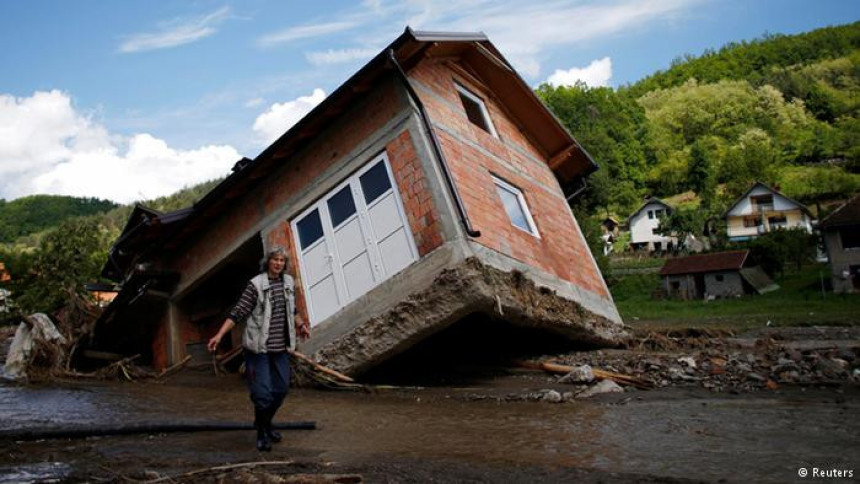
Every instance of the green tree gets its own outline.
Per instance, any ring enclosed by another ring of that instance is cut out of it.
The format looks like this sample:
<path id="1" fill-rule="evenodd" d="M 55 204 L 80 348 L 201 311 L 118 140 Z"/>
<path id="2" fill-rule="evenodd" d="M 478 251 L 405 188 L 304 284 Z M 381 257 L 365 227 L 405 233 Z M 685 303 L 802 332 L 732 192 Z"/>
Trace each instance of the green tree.
<path id="1" fill-rule="evenodd" d="M 661 219 L 659 224 L 655 231 L 663 235 L 667 236 L 671 235 L 677 237 L 679 244 L 683 244 L 689 234 L 700 236 L 702 233 L 705 221 L 707 217 L 707 213 L 701 210 L 694 208 L 680 208 L 675 210 L 668 216 Z"/>
<path id="2" fill-rule="evenodd" d="M 98 281 L 100 270 L 106 258 L 110 242 L 108 231 L 94 219 L 73 219 L 65 222 L 45 236 L 35 251 L 20 254 L 14 258 L 10 269 L 13 279 L 12 283 L 13 299 L 17 307 L 25 314 L 36 312 L 52 313 L 64 305 L 72 293 L 87 298 L 84 284 Z"/>
<path id="3" fill-rule="evenodd" d="M 708 210 L 712 208 L 715 201 L 717 178 L 716 168 L 719 164 L 720 142 L 719 138 L 711 137 L 703 137 L 694 142 L 691 148 L 688 172 L 688 181 L 691 187 L 700 197 L 702 207 Z"/>
<path id="4" fill-rule="evenodd" d="M 644 128 L 645 119 L 643 109 L 624 91 L 616 91 L 607 87 L 590 88 L 583 84 L 555 87 L 544 83 L 535 92 L 589 153 L 600 167 L 600 171 L 592 177 L 593 188 L 586 193 L 585 204 L 591 212 L 598 207 L 612 210 L 627 204 L 630 196 L 611 187 L 620 182 L 631 182 L 625 187 L 640 186 L 645 179 L 647 171 L 647 160 L 643 137 L 648 133 Z M 638 194 L 633 194 L 638 201 Z"/>
<path id="5" fill-rule="evenodd" d="M 817 239 L 814 235 L 807 233 L 803 228 L 793 228 L 789 229 L 778 229 L 751 240 L 748 245 L 751 254 L 751 258 L 767 272 L 773 276 L 777 274 L 783 275 L 787 264 L 793 264 L 798 271 L 804 264 L 814 259 L 817 247 Z"/>

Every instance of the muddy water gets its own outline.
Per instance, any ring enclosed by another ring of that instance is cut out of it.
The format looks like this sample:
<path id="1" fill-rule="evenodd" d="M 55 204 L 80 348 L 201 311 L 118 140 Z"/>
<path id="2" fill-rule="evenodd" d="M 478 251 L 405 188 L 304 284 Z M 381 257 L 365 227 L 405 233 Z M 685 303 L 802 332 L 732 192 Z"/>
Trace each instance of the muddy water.
<path id="1" fill-rule="evenodd" d="M 853 388 L 846 395 L 827 390 L 748 396 L 712 396 L 708 393 L 671 391 L 627 394 L 604 400 L 558 404 L 535 402 L 506 403 L 493 400 L 472 401 L 467 398 L 475 389 L 436 388 L 421 390 L 380 392 L 375 394 L 294 391 L 277 420 L 315 420 L 318 430 L 290 432 L 270 457 L 357 466 L 370 462 L 390 461 L 451 463 L 508 468 L 572 468 L 666 478 L 769 482 L 794 482 L 799 466 L 845 465 L 859 472 L 860 426 L 856 417 L 860 404 Z M 3 429 L 74 424 L 212 419 L 217 420 L 244 420 L 250 416 L 250 405 L 242 383 L 229 377 L 202 384 L 94 384 L 44 387 L 0 385 L 0 425 Z M 165 472 L 256 459 L 251 432 L 211 432 L 207 433 L 116 437 L 76 441 L 0 443 L 0 483 L 17 469 L 52 462 L 61 469 L 77 468 L 77 475 L 99 474 L 105 467 L 124 470 L 159 469 Z"/>

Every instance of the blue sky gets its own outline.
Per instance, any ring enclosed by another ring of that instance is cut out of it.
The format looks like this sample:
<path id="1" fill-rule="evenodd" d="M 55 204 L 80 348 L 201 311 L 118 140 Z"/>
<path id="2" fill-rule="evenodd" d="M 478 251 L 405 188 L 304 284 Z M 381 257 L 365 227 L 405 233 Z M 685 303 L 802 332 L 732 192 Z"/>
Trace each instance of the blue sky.
<path id="1" fill-rule="evenodd" d="M 674 58 L 771 33 L 791 34 L 860 20 L 860 3 L 856 0 L 485 0 L 366 0 L 362 2 L 246 0 L 133 1 L 0 1 L 0 198 L 11 199 L 38 192 L 107 198 L 124 203 L 169 194 L 181 188 L 224 175 L 238 158 L 257 154 L 410 25 L 418 30 L 484 31 L 530 84 L 585 82 L 616 87 L 668 67 Z"/>

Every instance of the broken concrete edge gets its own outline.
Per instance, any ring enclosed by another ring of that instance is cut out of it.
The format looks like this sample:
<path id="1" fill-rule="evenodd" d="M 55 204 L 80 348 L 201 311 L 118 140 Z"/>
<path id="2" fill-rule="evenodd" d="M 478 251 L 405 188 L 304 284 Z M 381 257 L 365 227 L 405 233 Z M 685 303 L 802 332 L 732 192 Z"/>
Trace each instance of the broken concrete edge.
<path id="1" fill-rule="evenodd" d="M 516 325 L 551 331 L 574 341 L 601 347 L 617 347 L 628 339 L 629 335 L 622 324 L 587 310 L 579 303 L 563 297 L 548 287 L 539 286 L 518 270 L 507 272 L 483 263 L 477 257 L 468 257 L 461 264 L 441 270 L 429 287 L 411 294 L 389 310 L 368 320 L 315 352 L 312 358 L 324 365 L 351 376 L 356 376 L 408 349 L 417 343 L 457 322 L 469 314 L 483 313 Z"/>

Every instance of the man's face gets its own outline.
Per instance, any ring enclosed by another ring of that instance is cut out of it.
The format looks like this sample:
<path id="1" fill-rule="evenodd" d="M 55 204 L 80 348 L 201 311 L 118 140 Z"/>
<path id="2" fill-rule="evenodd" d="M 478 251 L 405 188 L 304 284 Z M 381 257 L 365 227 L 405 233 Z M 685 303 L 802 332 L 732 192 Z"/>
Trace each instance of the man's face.
<path id="1" fill-rule="evenodd" d="M 284 269 L 286 262 L 285 256 L 277 254 L 268 259 L 268 272 L 271 274 L 280 274 Z"/>

